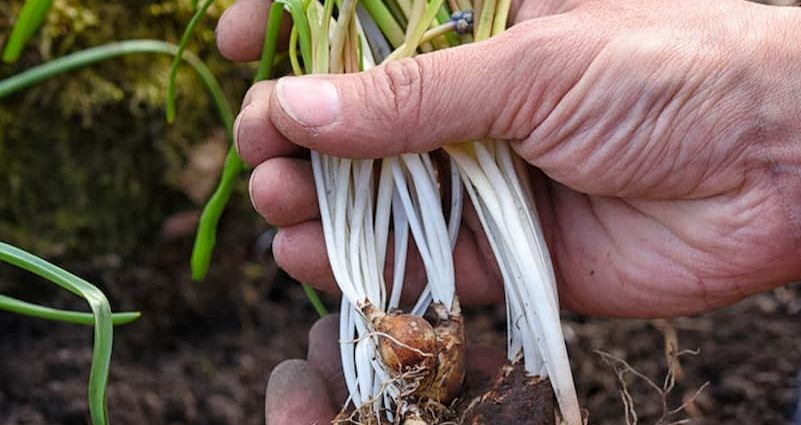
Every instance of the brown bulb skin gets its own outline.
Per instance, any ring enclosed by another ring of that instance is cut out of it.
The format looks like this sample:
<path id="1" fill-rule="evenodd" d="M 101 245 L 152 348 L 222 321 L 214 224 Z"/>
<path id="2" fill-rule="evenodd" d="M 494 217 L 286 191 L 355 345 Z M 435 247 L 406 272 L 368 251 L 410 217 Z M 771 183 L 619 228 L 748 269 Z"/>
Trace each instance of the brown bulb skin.
<path id="1" fill-rule="evenodd" d="M 465 376 L 465 350 L 463 317 L 459 314 L 453 314 L 446 320 L 441 322 L 434 328 L 437 339 L 437 365 L 436 372 L 431 384 L 422 395 L 444 404 L 449 402 L 461 394 Z"/>
<path id="2" fill-rule="evenodd" d="M 379 335 L 379 352 L 385 364 L 392 373 L 400 374 L 411 371 L 433 371 L 437 361 L 437 338 L 433 327 L 426 320 L 421 317 L 405 314 L 385 315 L 374 319 L 375 330 L 386 335 Z"/>

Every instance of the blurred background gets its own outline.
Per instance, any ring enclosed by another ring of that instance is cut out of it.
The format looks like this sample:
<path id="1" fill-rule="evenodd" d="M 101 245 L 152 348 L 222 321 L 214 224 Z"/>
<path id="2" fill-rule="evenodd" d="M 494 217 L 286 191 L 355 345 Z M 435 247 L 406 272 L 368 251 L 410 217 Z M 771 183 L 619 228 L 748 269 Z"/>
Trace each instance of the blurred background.
<path id="1" fill-rule="evenodd" d="M 224 132 L 206 91 L 191 69 L 182 66 L 178 79 L 178 117 L 172 125 L 163 118 L 170 57 L 134 54 L 75 71 L 0 100 L 0 239 L 40 255 L 101 286 L 116 310 L 140 310 L 144 316 L 133 324 L 116 328 L 109 391 L 110 416 L 113 424 L 264 424 L 263 391 L 270 369 L 283 359 L 305 356 L 307 331 L 317 316 L 300 287 L 274 266 L 269 250 L 270 228 L 253 212 L 247 199 L 246 178 L 242 176 L 222 221 L 210 274 L 202 284 L 191 281 L 188 263 L 199 212 L 216 183 L 227 148 Z M 686 409 L 661 424 L 689 417 L 693 424 L 781 424 L 789 422 L 795 408 L 801 362 L 801 286 L 795 285 L 767 293 L 714 313 L 669 321 L 607 320 L 568 315 L 565 324 L 577 385 L 593 424 L 625 424 L 620 383 L 613 369 L 594 350 L 602 350 L 624 360 L 661 387 L 667 370 L 666 343 L 700 353 L 682 357 L 675 371 L 677 386 L 665 396 L 670 409 L 686 403 Z M 86 389 L 91 351 L 91 329 L 0 313 L 0 425 L 88 424 Z M 176 43 L 194 11 L 189 0 L 144 1 L 55 0 L 44 24 L 16 64 L 0 64 L 0 80 L 57 57 L 111 41 L 147 37 Z M 221 83 L 230 103 L 237 106 L 254 74 L 255 66 L 232 64 L 217 54 L 214 42 L 215 21 L 232 0 L 216 1 L 194 35 L 188 48 L 206 62 Z M 84 302 L 27 274 L 0 263 L 0 293 L 55 307 L 86 310 Z M 467 310 L 469 340 L 503 348 L 506 322 L 501 306 Z M 662 395 L 629 373 L 623 379 L 633 399 L 641 424 L 656 424 L 662 414 Z M 0 5 L 0 46 L 4 43 L 23 0 L 1 0 Z M 332 311 L 338 306 L 335 295 L 322 297 Z"/>

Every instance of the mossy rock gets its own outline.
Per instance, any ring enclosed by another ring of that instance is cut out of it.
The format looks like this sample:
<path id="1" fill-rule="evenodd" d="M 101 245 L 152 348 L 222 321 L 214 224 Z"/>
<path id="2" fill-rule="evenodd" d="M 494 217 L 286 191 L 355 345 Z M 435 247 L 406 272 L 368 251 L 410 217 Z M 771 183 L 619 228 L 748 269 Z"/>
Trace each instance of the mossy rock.
<path id="1" fill-rule="evenodd" d="M 0 100 L 0 238 L 48 257 L 83 258 L 113 254 L 127 259 L 154 243 L 163 220 L 174 212 L 198 207 L 203 199 L 191 199 L 181 177 L 189 162 L 188 156 L 198 144 L 214 139 L 223 144 L 222 127 L 204 87 L 187 66 L 179 72 L 177 121 L 169 126 L 163 119 L 169 56 L 140 55 L 119 58 L 55 78 L 38 86 Z M 56 0 L 44 26 L 27 45 L 19 63 L 0 65 L 0 79 L 56 57 L 113 41 L 147 37 L 177 43 L 193 12 L 189 0 L 107 2 L 99 0 Z M 217 17 L 231 1 L 218 1 L 209 11 L 207 19 L 199 26 L 188 49 L 198 54 L 218 77 L 231 104 L 237 105 L 252 75 L 252 67 L 231 64 L 216 53 L 213 30 Z M 0 3 L 0 45 L 7 34 L 23 0 Z"/>

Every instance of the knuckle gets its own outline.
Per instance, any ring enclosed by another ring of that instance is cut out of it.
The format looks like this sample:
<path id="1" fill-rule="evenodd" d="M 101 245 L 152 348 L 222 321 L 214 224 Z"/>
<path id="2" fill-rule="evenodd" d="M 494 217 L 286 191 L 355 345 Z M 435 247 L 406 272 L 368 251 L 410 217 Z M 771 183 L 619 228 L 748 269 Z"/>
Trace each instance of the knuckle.
<path id="1" fill-rule="evenodd" d="M 373 86 L 379 94 L 382 100 L 372 105 L 376 110 L 372 111 L 379 120 L 396 124 L 398 143 L 403 143 L 404 149 L 408 143 L 410 135 L 420 121 L 423 98 L 424 78 L 423 66 L 419 60 L 412 58 L 388 63 L 377 69 L 373 76 Z"/>
<path id="2" fill-rule="evenodd" d="M 383 68 L 383 76 L 386 83 L 386 88 L 392 96 L 395 110 L 399 114 L 403 114 L 415 109 L 418 109 L 420 105 L 422 89 L 422 70 L 420 64 L 417 60 L 411 58 L 389 63 Z"/>

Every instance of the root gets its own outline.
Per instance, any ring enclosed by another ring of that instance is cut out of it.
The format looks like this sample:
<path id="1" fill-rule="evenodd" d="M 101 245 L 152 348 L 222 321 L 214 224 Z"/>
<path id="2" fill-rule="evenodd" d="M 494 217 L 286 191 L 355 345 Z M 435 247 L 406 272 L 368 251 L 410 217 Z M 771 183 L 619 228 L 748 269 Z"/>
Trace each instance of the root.
<path id="1" fill-rule="evenodd" d="M 625 375 L 630 374 L 644 382 L 657 393 L 661 404 L 661 415 L 654 425 L 678 425 L 690 423 L 690 419 L 676 419 L 675 417 L 681 413 L 700 396 L 703 391 L 709 386 L 709 382 L 704 383 L 701 387 L 697 389 L 693 396 L 688 398 L 680 405 L 674 408 L 669 408 L 668 396 L 675 388 L 680 357 L 691 355 L 695 356 L 699 354 L 699 350 L 686 350 L 676 351 L 675 346 L 670 348 L 667 363 L 667 371 L 661 386 L 651 379 L 640 372 L 624 360 L 609 353 L 599 350 L 595 350 L 596 354 L 600 356 L 606 364 L 612 368 L 617 378 L 620 396 L 623 404 L 625 421 L 626 425 L 638 425 L 639 419 L 635 407 L 635 402 L 629 390 L 629 386 Z"/>

